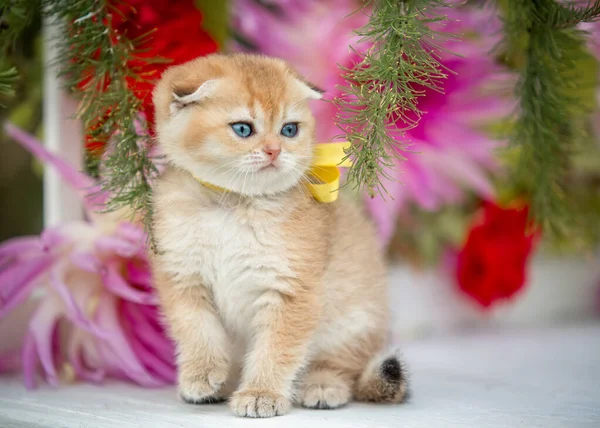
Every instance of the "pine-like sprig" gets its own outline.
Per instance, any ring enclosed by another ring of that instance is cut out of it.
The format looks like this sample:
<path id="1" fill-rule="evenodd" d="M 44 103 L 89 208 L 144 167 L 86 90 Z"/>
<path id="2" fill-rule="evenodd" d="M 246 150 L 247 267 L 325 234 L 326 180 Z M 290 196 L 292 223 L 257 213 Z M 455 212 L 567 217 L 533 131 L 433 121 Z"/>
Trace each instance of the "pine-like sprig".
<path id="1" fill-rule="evenodd" d="M 590 22 L 596 20 L 600 15 L 600 2 L 596 0 L 592 1 L 588 1 L 587 7 L 580 7 L 577 3 L 557 4 L 554 10 L 554 28 L 570 28 L 582 22 Z"/>
<path id="2" fill-rule="evenodd" d="M 16 81 L 18 77 L 18 73 L 16 67 L 10 67 L 10 68 L 0 71 L 0 95 L 5 96 L 14 96 L 14 89 L 13 85 L 15 81 Z"/>
<path id="3" fill-rule="evenodd" d="M 425 95 L 425 90 L 442 91 L 440 85 L 448 73 L 439 62 L 440 48 L 436 42 L 442 36 L 430 28 L 431 23 L 442 21 L 447 17 L 433 15 L 434 8 L 448 6 L 443 0 L 373 0 L 373 11 L 367 26 L 356 32 L 361 38 L 360 43 L 372 43 L 371 47 L 365 52 L 356 52 L 361 59 L 359 63 L 350 68 L 341 67 L 346 83 L 343 95 L 334 100 L 339 110 L 337 121 L 346 138 L 351 144 L 347 154 L 353 161 L 353 166 L 349 169 L 347 179 L 352 186 L 364 188 L 370 194 L 386 194 L 381 178 L 388 178 L 385 170 L 395 166 L 394 158 L 404 159 L 400 151 L 408 149 L 408 141 L 402 141 L 404 133 L 417 125 L 423 113 L 418 106 L 419 98 Z"/>
<path id="4" fill-rule="evenodd" d="M 82 120 L 85 132 L 88 138 L 107 144 L 106 152 L 100 166 L 102 190 L 108 192 L 110 198 L 105 209 L 111 211 L 127 207 L 131 213 L 149 222 L 150 214 L 151 182 L 157 171 L 149 154 L 151 139 L 145 126 L 138 118 L 142 103 L 131 89 L 127 82 L 139 82 L 145 79 L 141 66 L 149 61 L 138 56 L 142 52 L 137 48 L 145 42 L 145 37 L 131 40 L 124 34 L 117 33 L 112 24 L 113 17 L 120 13 L 111 0 L 42 0 L 44 11 L 58 27 L 58 37 L 55 41 L 58 53 L 54 63 L 65 85 L 80 101 L 76 117 Z"/>
<path id="5" fill-rule="evenodd" d="M 31 21 L 33 15 L 34 7 L 39 6 L 39 2 L 31 0 L 0 0 L 0 53 L 2 60 L 2 64 L 0 74 L 0 95 L 7 97 L 14 96 L 14 84 L 18 77 L 18 72 L 15 67 L 6 63 L 9 51 L 13 48 L 15 43 L 24 30 Z"/>
<path id="6" fill-rule="evenodd" d="M 580 65 L 594 61 L 586 48 L 584 34 L 572 28 L 578 21 L 595 19 L 600 13 L 600 1 L 596 0 L 586 8 L 579 9 L 572 5 L 564 6 L 553 0 L 507 0 L 505 10 L 505 25 L 508 52 L 521 58 L 520 77 L 516 90 L 519 106 L 511 142 L 518 149 L 519 159 L 513 182 L 521 183 L 524 193 L 531 199 L 532 215 L 545 230 L 554 233 L 563 233 L 572 222 L 565 185 L 571 159 L 577 143 L 584 135 L 585 127 L 582 123 L 593 107 L 586 99 L 592 96 L 598 81 L 588 78 Z"/>

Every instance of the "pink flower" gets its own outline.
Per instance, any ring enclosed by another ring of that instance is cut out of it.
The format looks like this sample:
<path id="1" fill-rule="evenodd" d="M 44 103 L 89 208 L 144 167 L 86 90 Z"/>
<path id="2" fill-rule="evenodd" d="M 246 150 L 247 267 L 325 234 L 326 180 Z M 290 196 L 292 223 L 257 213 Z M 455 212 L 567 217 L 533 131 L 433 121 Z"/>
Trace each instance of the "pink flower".
<path id="1" fill-rule="evenodd" d="M 394 231 L 398 214 L 413 204 L 427 210 L 436 210 L 445 204 L 460 202 L 465 191 L 473 191 L 482 197 L 492 197 L 493 190 L 488 178 L 488 171 L 495 169 L 494 151 L 499 144 L 477 129 L 478 125 L 502 118 L 510 112 L 511 102 L 485 91 L 499 70 L 489 52 L 501 35 L 500 24 L 492 8 L 441 8 L 450 19 L 443 27 L 435 30 L 469 35 L 458 41 L 446 41 L 443 46 L 460 57 L 447 52 L 442 55 L 443 64 L 454 72 L 444 83 L 444 95 L 428 90 L 418 106 L 426 113 L 419 126 L 408 134 L 413 153 L 403 153 L 409 160 L 397 163 L 387 174 L 393 179 L 385 184 L 390 196 L 367 199 L 367 206 L 379 229 L 382 243 L 387 243 Z M 259 52 L 284 58 L 315 84 L 327 91 L 326 100 L 342 95 L 344 81 L 337 64 L 350 68 L 361 58 L 347 46 L 352 45 L 356 51 L 364 51 L 369 45 L 359 44 L 353 31 L 367 23 L 369 8 L 353 14 L 361 4 L 351 0 L 332 0 L 317 2 L 291 2 L 273 1 L 269 3 L 281 6 L 278 13 L 272 13 L 250 0 L 237 0 L 233 9 L 235 14 L 234 27 L 243 38 L 253 44 Z M 327 141 L 339 135 L 340 131 L 335 124 L 336 108 L 332 103 L 315 102 L 313 108 L 317 121 L 317 136 L 322 141 Z M 302 8 L 292 7 L 287 3 L 302 4 Z"/>
<path id="2" fill-rule="evenodd" d="M 0 245 L 0 320 L 28 299 L 35 288 L 43 288 L 39 304 L 31 318 L 21 353 L 21 362 L 27 387 L 32 388 L 39 368 L 50 385 L 58 385 L 61 373 L 73 372 L 77 378 L 98 383 L 107 376 L 129 380 L 144 386 L 157 386 L 175 382 L 174 346 L 166 336 L 160 322 L 157 297 L 152 287 L 146 252 L 146 238 L 142 229 L 135 224 L 114 221 L 106 215 L 95 214 L 92 221 L 69 223 L 47 229 L 38 237 L 15 238 Z M 6 132 L 50 166 L 56 167 L 65 181 L 85 194 L 94 186 L 91 180 L 48 152 L 32 137 L 8 124 Z M 0 356 L 0 371 L 14 369 L 17 365 L 15 352 Z M 99 194 L 95 200 L 86 199 L 88 210 L 95 209 L 104 196 Z"/>

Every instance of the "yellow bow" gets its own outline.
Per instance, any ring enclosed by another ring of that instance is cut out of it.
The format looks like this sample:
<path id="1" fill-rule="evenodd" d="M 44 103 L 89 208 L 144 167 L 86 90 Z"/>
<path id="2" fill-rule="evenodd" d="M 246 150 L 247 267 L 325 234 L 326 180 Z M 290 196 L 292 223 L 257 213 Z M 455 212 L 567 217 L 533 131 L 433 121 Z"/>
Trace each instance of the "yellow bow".
<path id="1" fill-rule="evenodd" d="M 338 142 L 336 143 L 330 143 L 316 144 L 314 152 L 314 158 L 308 173 L 308 181 L 307 186 L 313 198 L 319 202 L 326 203 L 333 202 L 337 200 L 340 181 L 340 174 L 339 167 L 351 167 L 351 161 L 346 156 L 345 150 L 350 146 L 350 142 Z M 213 190 L 223 192 L 229 192 L 230 190 L 202 181 L 197 177 L 193 177 L 201 184 Z"/>
<path id="2" fill-rule="evenodd" d="M 350 159 L 346 157 L 345 150 L 350 146 L 350 142 L 341 142 L 337 143 L 332 143 L 316 144 L 313 162 L 309 171 L 309 183 L 307 186 L 312 195 L 317 202 L 327 203 L 334 202 L 338 197 L 340 181 L 340 172 L 339 167 L 350 167 L 351 163 Z"/>

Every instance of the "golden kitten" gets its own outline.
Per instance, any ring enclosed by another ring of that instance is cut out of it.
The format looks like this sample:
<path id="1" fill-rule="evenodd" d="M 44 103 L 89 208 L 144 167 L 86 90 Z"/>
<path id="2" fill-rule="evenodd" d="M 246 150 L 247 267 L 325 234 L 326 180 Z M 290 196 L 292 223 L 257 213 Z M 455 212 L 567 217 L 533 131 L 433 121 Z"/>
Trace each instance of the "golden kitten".
<path id="1" fill-rule="evenodd" d="M 352 397 L 362 401 L 403 402 L 407 392 L 405 374 L 396 355 L 381 354 L 387 333 L 388 313 L 384 263 L 372 227 L 354 202 L 342 199 L 330 204 L 317 203 L 305 188 L 305 176 L 310 165 L 314 141 L 315 122 L 307 102 L 322 95 L 306 83 L 281 60 L 251 55 L 211 55 L 166 70 L 154 93 L 158 141 L 170 164 L 154 190 L 154 233 L 158 251 L 152 262 L 155 280 L 170 333 L 178 346 L 179 392 L 185 402 L 202 403 L 229 398 L 232 411 L 239 416 L 269 417 L 286 413 L 294 399 L 307 408 L 335 408 L 345 405 Z"/>

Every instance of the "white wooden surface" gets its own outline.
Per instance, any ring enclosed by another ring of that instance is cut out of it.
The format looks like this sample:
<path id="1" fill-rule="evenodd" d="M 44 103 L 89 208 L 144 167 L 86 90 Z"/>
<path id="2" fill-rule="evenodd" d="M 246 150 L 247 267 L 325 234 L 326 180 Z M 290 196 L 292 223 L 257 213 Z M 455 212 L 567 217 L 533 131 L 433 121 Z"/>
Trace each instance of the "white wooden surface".
<path id="1" fill-rule="evenodd" d="M 352 403 L 346 408 L 334 410 L 310 410 L 294 408 L 289 415 L 269 420 L 248 420 L 233 417 L 225 404 L 194 406 L 178 402 L 173 389 L 146 390 L 115 382 L 106 386 L 68 385 L 56 390 L 45 387 L 26 393 L 19 378 L 0 378 L 0 428 L 45 427 L 51 428 L 200 427 L 262 427 L 311 428 L 330 427 L 359 428 L 374 427 L 439 428 L 468 427 L 511 428 L 600 427 L 600 323 L 584 325 L 537 329 L 473 332 L 465 336 L 440 338 L 408 343 L 403 346 L 405 359 L 411 367 L 413 398 L 407 405 L 391 406 Z"/>

